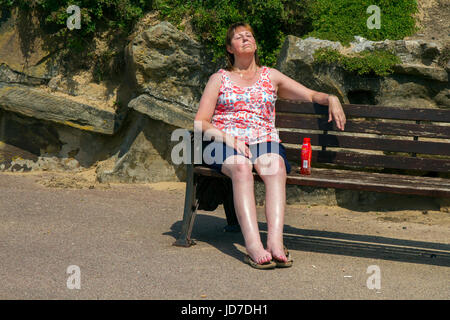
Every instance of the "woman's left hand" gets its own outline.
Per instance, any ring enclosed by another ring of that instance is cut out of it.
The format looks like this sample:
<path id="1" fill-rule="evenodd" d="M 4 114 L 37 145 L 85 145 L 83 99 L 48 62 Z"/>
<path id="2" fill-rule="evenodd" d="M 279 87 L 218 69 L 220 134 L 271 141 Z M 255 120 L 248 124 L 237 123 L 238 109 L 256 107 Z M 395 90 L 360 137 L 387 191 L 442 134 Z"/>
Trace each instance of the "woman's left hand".
<path id="1" fill-rule="evenodd" d="M 346 117 L 343 110 L 342 106 L 339 100 L 336 96 L 330 96 L 329 99 L 329 115 L 328 122 L 331 122 L 334 118 L 337 128 L 343 131 L 344 131 L 346 121 Z"/>

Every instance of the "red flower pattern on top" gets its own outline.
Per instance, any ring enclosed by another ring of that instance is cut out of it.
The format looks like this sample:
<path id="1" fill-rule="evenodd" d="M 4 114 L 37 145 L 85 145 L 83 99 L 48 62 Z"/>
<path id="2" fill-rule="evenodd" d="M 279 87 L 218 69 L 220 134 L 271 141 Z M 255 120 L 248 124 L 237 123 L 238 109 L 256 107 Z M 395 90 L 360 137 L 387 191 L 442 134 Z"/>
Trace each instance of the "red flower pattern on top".
<path id="1" fill-rule="evenodd" d="M 275 127 L 275 104 L 277 97 L 276 91 L 270 80 L 269 75 L 270 69 L 264 66 L 256 83 L 250 87 L 241 87 L 236 85 L 230 78 L 226 71 L 222 69 L 218 70 L 222 75 L 222 82 L 215 110 L 211 122 L 213 126 L 249 144 L 253 144 L 270 141 L 281 142 L 277 131 Z"/>

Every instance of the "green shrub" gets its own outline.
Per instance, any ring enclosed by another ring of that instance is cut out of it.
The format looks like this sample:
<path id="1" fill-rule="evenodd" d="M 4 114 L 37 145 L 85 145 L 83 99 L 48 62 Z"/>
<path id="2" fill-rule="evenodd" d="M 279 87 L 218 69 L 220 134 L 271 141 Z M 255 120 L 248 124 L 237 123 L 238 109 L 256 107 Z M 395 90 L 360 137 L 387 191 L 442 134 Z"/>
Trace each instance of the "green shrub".
<path id="1" fill-rule="evenodd" d="M 416 0 L 308 0 L 304 1 L 284 0 L 194 0 L 189 2 L 180 0 L 155 0 L 155 8 L 160 10 L 162 17 L 179 26 L 185 17 L 190 17 L 194 28 L 200 40 L 206 43 L 213 53 L 216 60 L 224 56 L 224 43 L 226 31 L 229 25 L 238 21 L 246 21 L 254 28 L 260 49 L 259 53 L 262 63 L 270 66 L 274 65 L 282 44 L 287 34 L 299 36 L 313 36 L 318 38 L 341 42 L 347 46 L 356 34 L 371 40 L 400 39 L 411 34 L 416 30 L 413 14 L 417 12 L 417 5 Z M 371 16 L 366 11 L 370 5 L 377 5 L 381 11 L 381 29 L 368 29 L 366 20 Z M 372 59 L 379 59 L 377 55 Z"/>
<path id="2" fill-rule="evenodd" d="M 370 40 L 376 41 L 388 39 L 396 40 L 411 35 L 416 31 L 415 22 L 413 15 L 417 12 L 417 1 L 415 0 L 317 0 L 309 3 L 308 9 L 308 16 L 312 24 L 313 31 L 306 35 L 334 41 L 339 41 L 346 45 L 353 40 L 356 34 Z M 370 5 L 377 5 L 380 9 L 381 24 L 380 29 L 369 29 L 367 26 L 367 19 L 372 15 L 365 12 Z"/>
<path id="3" fill-rule="evenodd" d="M 418 10 L 416 0 L 292 0 L 112 0 L 0 0 L 0 10 L 4 11 L 14 7 L 19 7 L 23 10 L 35 9 L 41 20 L 41 24 L 47 31 L 60 38 L 70 48 L 82 53 L 98 30 L 117 29 L 126 35 L 131 31 L 135 23 L 146 11 L 158 9 L 162 18 L 180 27 L 184 20 L 190 20 L 199 40 L 209 48 L 215 60 L 222 59 L 225 54 L 224 46 L 226 31 L 229 25 L 238 21 L 248 22 L 255 30 L 261 61 L 264 65 L 274 66 L 286 35 L 291 34 L 299 37 L 307 35 L 329 40 L 340 41 L 345 45 L 354 39 L 355 34 L 371 40 L 400 39 L 415 32 L 415 22 L 412 15 Z M 69 15 L 65 10 L 71 4 L 78 5 L 81 9 L 81 29 L 70 30 L 65 26 Z M 365 11 L 369 5 L 377 5 L 381 10 L 381 29 L 368 29 L 366 23 L 369 16 Z M 388 57 L 373 56 L 361 57 L 374 64 L 378 59 L 382 63 L 389 61 Z M 363 72 L 364 66 L 356 68 L 357 64 L 356 60 L 351 63 L 343 61 L 342 64 Z M 374 65 L 371 69 L 379 73 L 388 72 L 389 69 L 382 69 L 388 64 L 383 64 L 378 67 Z"/>
<path id="4" fill-rule="evenodd" d="M 42 28 L 56 36 L 60 36 L 67 44 L 69 48 L 79 51 L 85 50 L 85 42 L 91 40 L 96 31 L 102 28 L 106 28 L 117 29 L 125 33 L 129 32 L 137 20 L 143 15 L 144 11 L 152 8 L 153 1 L 139 0 L 99 0 L 97 1 L 87 0 L 0 0 L 0 9 L 7 10 L 14 7 L 18 7 L 24 10 L 34 10 L 40 19 Z M 66 25 L 67 19 L 70 15 L 66 10 L 71 5 L 76 5 L 80 7 L 81 11 L 81 29 L 69 30 Z"/>
<path id="5" fill-rule="evenodd" d="M 155 0 L 155 8 L 159 10 L 162 17 L 179 26 L 184 17 L 190 17 L 193 26 L 201 41 L 205 43 L 212 53 L 216 61 L 225 56 L 225 42 L 226 32 L 230 24 L 240 21 L 244 21 L 250 24 L 254 30 L 258 44 L 261 63 L 271 66 L 275 65 L 278 53 L 287 34 L 302 35 L 307 31 L 305 13 L 305 8 L 307 1 L 281 0 L 194 0 L 189 2 L 180 0 Z"/>
<path id="6" fill-rule="evenodd" d="M 397 64 L 401 63 L 401 59 L 394 54 L 394 53 L 382 50 L 370 51 L 364 51 L 353 56 L 345 56 L 336 50 L 327 48 L 319 48 L 314 54 L 314 63 L 325 63 L 329 64 L 334 63 L 351 72 L 354 72 L 360 75 L 370 75 L 385 76 L 391 74 L 393 71 L 393 66 Z"/>

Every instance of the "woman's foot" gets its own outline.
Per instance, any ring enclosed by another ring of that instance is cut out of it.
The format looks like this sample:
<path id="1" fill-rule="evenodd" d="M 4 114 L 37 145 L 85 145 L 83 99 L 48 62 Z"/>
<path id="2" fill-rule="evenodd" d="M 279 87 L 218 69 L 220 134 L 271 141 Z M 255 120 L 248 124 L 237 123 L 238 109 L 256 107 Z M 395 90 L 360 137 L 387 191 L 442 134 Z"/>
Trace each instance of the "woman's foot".
<path id="1" fill-rule="evenodd" d="M 275 260 L 281 262 L 288 262 L 288 258 L 286 256 L 283 243 L 268 243 L 267 246 L 267 251 L 270 252 L 271 255 L 274 261 Z"/>
<path id="2" fill-rule="evenodd" d="M 276 265 L 276 267 L 281 268 L 287 268 L 292 266 L 293 262 L 293 260 L 288 250 L 285 246 L 281 244 L 282 248 L 280 252 L 279 246 L 275 246 L 269 247 L 269 244 L 268 247 L 268 251 L 272 253 L 273 261 Z"/>
<path id="3" fill-rule="evenodd" d="M 272 260 L 272 256 L 270 252 L 267 249 L 266 251 L 262 245 L 262 244 L 257 245 L 247 246 L 246 249 L 247 252 L 249 257 L 256 263 L 262 265 L 262 264 L 270 262 Z"/>

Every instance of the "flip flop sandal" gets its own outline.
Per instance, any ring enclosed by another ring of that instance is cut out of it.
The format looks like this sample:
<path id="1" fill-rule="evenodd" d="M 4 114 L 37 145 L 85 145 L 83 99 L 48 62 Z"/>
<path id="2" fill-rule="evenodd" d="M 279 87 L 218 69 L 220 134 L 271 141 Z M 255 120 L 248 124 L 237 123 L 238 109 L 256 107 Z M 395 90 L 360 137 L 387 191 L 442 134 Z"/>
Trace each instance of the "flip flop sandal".
<path id="1" fill-rule="evenodd" d="M 254 261 L 249 255 L 245 255 L 244 260 L 244 262 L 248 264 L 252 267 L 256 269 L 264 270 L 273 269 L 276 267 L 276 263 L 272 261 L 266 262 L 262 264 L 259 264 Z"/>
<path id="2" fill-rule="evenodd" d="M 283 261 L 277 260 L 274 256 L 272 261 L 274 261 L 276 265 L 276 267 L 281 268 L 287 268 L 292 266 L 293 264 L 293 260 L 290 255 L 290 253 L 286 247 L 284 245 L 284 251 L 287 258 L 287 262 Z"/>

